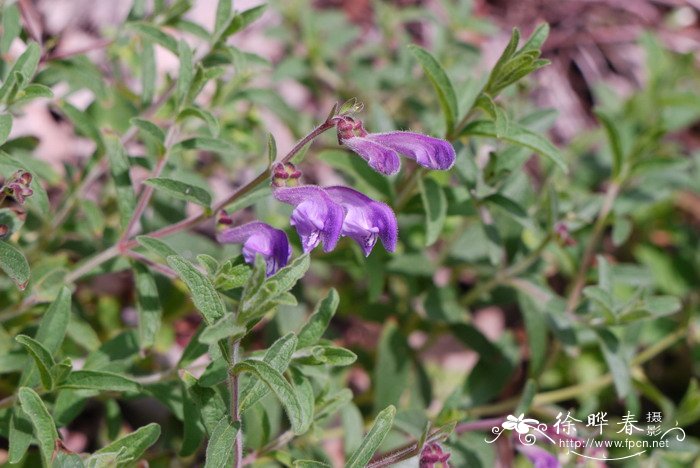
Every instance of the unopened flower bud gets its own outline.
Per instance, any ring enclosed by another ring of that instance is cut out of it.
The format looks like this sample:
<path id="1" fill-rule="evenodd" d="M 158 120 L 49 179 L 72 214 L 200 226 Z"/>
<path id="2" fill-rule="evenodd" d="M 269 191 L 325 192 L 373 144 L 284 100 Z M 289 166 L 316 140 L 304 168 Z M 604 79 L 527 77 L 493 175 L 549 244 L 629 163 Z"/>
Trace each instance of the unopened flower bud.
<path id="1" fill-rule="evenodd" d="M 298 181 L 302 175 L 301 171 L 298 170 L 294 164 L 288 162 L 286 163 L 279 163 L 273 166 L 272 173 L 272 185 L 275 187 L 279 187 L 294 186 L 298 185 Z"/>
<path id="2" fill-rule="evenodd" d="M 567 225 L 562 222 L 558 222 L 554 227 L 555 236 L 558 242 L 562 245 L 571 246 L 576 244 L 576 240 L 570 236 L 570 232 Z"/>
<path id="3" fill-rule="evenodd" d="M 31 174 L 31 173 L 24 171 L 22 172 L 21 172 L 17 180 L 22 184 L 26 186 L 27 186 L 31 183 L 33 178 Z"/>
<path id="4" fill-rule="evenodd" d="M 221 210 L 219 213 L 217 221 L 218 224 L 226 225 L 230 225 L 234 224 L 232 219 L 225 210 Z"/>
<path id="5" fill-rule="evenodd" d="M 448 461 L 450 454 L 449 452 L 444 452 L 442 447 L 439 443 L 435 442 L 425 446 L 421 454 L 420 461 L 420 468 L 433 468 L 438 463 L 445 467 L 449 466 Z"/>

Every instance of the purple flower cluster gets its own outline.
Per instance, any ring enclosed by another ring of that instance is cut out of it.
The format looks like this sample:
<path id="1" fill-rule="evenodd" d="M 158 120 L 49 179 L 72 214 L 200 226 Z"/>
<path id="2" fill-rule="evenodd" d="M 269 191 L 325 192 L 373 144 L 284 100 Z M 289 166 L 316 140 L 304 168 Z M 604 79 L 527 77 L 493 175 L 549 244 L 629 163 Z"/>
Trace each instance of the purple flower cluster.
<path id="1" fill-rule="evenodd" d="M 272 184 L 274 197 L 279 201 L 294 206 L 289 222 L 300 236 L 303 252 L 308 253 L 321 244 L 325 253 L 333 250 L 341 237 L 348 237 L 356 241 L 367 257 L 379 239 L 387 251 L 394 252 L 398 237 L 398 227 L 395 214 L 389 206 L 351 188 L 339 186 L 323 187 L 312 185 L 297 185 L 301 173 L 290 163 L 276 164 L 273 170 Z M 446 170 L 452 167 L 456 156 L 453 147 L 447 141 L 411 132 L 367 133 L 360 121 L 347 116 L 337 116 L 332 119 L 337 129 L 339 142 L 356 152 L 376 171 L 388 175 L 398 172 L 400 165 L 399 153 L 413 159 L 421 166 L 432 169 Z M 291 249 L 287 236 L 283 231 L 261 222 L 253 222 L 242 226 L 225 228 L 217 237 L 218 242 L 243 244 L 242 254 L 246 262 L 253 263 L 256 255 L 262 255 L 266 262 L 268 277 L 286 265 L 291 255 Z M 224 218 L 225 224 L 230 224 L 230 219 Z"/>
<path id="2" fill-rule="evenodd" d="M 7 196 L 13 197 L 18 204 L 23 205 L 27 197 L 32 196 L 33 191 L 30 187 L 32 179 L 32 175 L 28 172 L 20 170 L 13 175 L 2 188 L 3 193 Z"/>

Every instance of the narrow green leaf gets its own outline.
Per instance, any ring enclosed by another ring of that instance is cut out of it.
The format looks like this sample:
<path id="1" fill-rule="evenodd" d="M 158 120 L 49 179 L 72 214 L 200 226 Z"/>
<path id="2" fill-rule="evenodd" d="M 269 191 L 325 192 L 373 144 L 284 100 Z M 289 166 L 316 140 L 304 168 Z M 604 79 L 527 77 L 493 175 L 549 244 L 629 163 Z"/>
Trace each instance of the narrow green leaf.
<path id="1" fill-rule="evenodd" d="M 158 292 L 155 281 L 148 267 L 138 262 L 133 262 L 132 266 L 135 276 L 136 302 L 139 319 L 138 330 L 139 338 L 139 342 L 141 349 L 150 348 L 154 343 L 156 335 L 160 327 L 162 311 Z"/>
<path id="2" fill-rule="evenodd" d="M 619 176 L 624 159 L 624 154 L 620 134 L 617 126 L 611 117 L 601 110 L 595 110 L 595 115 L 604 128 L 611 151 L 612 159 L 612 177 L 615 178 Z"/>
<path id="3" fill-rule="evenodd" d="M 357 360 L 357 355 L 351 351 L 345 348 L 327 345 L 318 345 L 312 347 L 298 356 L 294 356 L 303 364 L 316 365 L 347 366 L 352 364 Z"/>
<path id="4" fill-rule="evenodd" d="M 14 464 L 19 463 L 24 456 L 28 448 L 32 441 L 33 428 L 30 420 L 26 413 L 22 410 L 21 405 L 15 405 L 10 421 L 9 436 L 9 448 L 8 453 L 9 457 L 8 461 Z"/>
<path id="5" fill-rule="evenodd" d="M 165 139 L 165 134 L 162 129 L 152 122 L 151 121 L 139 118 L 132 118 L 130 121 L 131 125 L 135 126 L 145 134 L 153 138 L 157 142 L 163 146 Z"/>
<path id="6" fill-rule="evenodd" d="M 110 372 L 90 370 L 78 370 L 70 373 L 63 384 L 61 384 L 61 388 L 86 389 L 120 392 L 138 392 L 141 388 L 140 384 L 122 375 Z"/>
<path id="7" fill-rule="evenodd" d="M 157 27 L 147 23 L 139 22 L 129 23 L 128 27 L 146 37 L 151 39 L 174 54 L 178 54 L 178 43 L 174 38 Z"/>
<path id="8" fill-rule="evenodd" d="M 199 341 L 205 344 L 212 345 L 225 338 L 240 339 L 246 334 L 246 328 L 241 326 L 236 323 L 236 316 L 232 313 L 226 313 L 225 315 L 214 323 L 206 327 L 200 336 Z"/>
<path id="9" fill-rule="evenodd" d="M 160 436 L 161 430 L 159 425 L 155 423 L 150 423 L 123 437 L 102 448 L 95 452 L 95 454 L 120 453 L 117 460 L 120 465 L 138 460 L 148 448 L 154 444 Z"/>
<path id="10" fill-rule="evenodd" d="M 179 254 L 166 243 L 159 239 L 142 235 L 136 237 L 137 242 L 142 246 L 149 250 L 149 251 L 166 259 L 170 256 L 176 256 Z"/>
<path id="11" fill-rule="evenodd" d="M 303 348 L 317 343 L 327 328 L 331 320 L 335 313 L 339 303 L 339 297 L 337 291 L 332 287 L 325 298 L 319 301 L 313 313 L 309 318 L 307 322 L 298 334 L 298 348 Z"/>
<path id="12" fill-rule="evenodd" d="M 412 352 L 404 336 L 395 321 L 387 321 L 379 340 L 377 361 L 374 371 L 375 392 L 374 397 L 374 407 L 376 411 L 389 405 L 398 403 L 401 396 L 407 388 L 410 371 L 410 356 Z"/>
<path id="13" fill-rule="evenodd" d="M 17 4 L 5 5 L 2 14 L 2 36 L 0 40 L 0 54 L 4 55 L 8 52 L 13 40 L 21 33 L 21 24 L 22 24 Z"/>
<path id="14" fill-rule="evenodd" d="M 246 359 L 236 364 L 231 370 L 232 373 L 236 373 L 249 372 L 254 374 L 272 390 L 275 394 L 283 407 L 290 421 L 293 432 L 298 435 L 302 434 L 308 430 L 311 420 L 304 417 L 305 415 L 297 394 L 291 384 L 283 377 L 281 373 L 264 361 L 250 359 Z"/>
<path id="15" fill-rule="evenodd" d="M 50 352 L 39 342 L 25 335 L 18 335 L 15 339 L 16 341 L 25 347 L 32 357 L 38 369 L 42 385 L 46 390 L 50 390 L 54 387 L 53 378 L 50 371 L 55 364 L 54 360 Z"/>
<path id="16" fill-rule="evenodd" d="M 542 307 L 533 301 L 531 297 L 519 292 L 518 295 L 518 301 L 525 325 L 530 360 L 528 368 L 528 372 L 531 377 L 537 377 L 544 368 L 549 351 L 547 336 L 547 324 L 545 312 Z"/>
<path id="17" fill-rule="evenodd" d="M 331 468 L 331 465 L 323 462 L 311 460 L 295 460 L 293 466 L 295 468 Z"/>
<path id="18" fill-rule="evenodd" d="M 215 35 L 213 42 L 226 41 L 227 38 L 244 28 L 259 18 L 263 14 L 267 7 L 266 3 L 249 9 L 237 14 L 236 13 L 220 34 Z"/>
<path id="19" fill-rule="evenodd" d="M 0 145 L 4 144 L 9 136 L 12 126 L 13 120 L 11 114 L 2 114 L 0 117 Z"/>
<path id="20" fill-rule="evenodd" d="M 426 246 L 429 246 L 436 242 L 440 235 L 446 219 L 447 211 L 447 200 L 444 192 L 441 186 L 432 178 L 426 178 L 419 181 L 421 196 L 426 217 Z"/>
<path id="21" fill-rule="evenodd" d="M 71 104 L 65 101 L 59 102 L 59 107 L 63 113 L 71 122 L 77 131 L 86 137 L 94 141 L 100 154 L 104 152 L 106 148 L 104 140 L 100 131 L 93 120 L 84 112 L 79 110 Z"/>
<path id="22" fill-rule="evenodd" d="M 163 191 L 176 198 L 192 202 L 205 207 L 210 207 L 212 199 L 208 191 L 202 188 L 179 181 L 167 178 L 149 178 L 144 181 L 145 184 L 156 188 Z"/>
<path id="23" fill-rule="evenodd" d="M 236 438 L 240 425 L 238 422 L 234 423 L 230 422 L 229 417 L 225 416 L 216 426 L 210 437 L 206 451 L 206 455 L 205 468 L 214 468 L 234 466 L 233 453 L 234 442 Z"/>
<path id="24" fill-rule="evenodd" d="M 190 263 L 181 257 L 177 256 L 170 256 L 166 258 L 169 266 L 177 272 L 192 294 L 192 299 L 195 306 L 203 316 L 207 324 L 212 324 L 225 315 L 226 311 L 225 307 L 219 295 L 210 280 Z"/>
<path id="25" fill-rule="evenodd" d="M 624 399 L 632 390 L 631 366 L 629 360 L 624 351 L 620 340 L 610 331 L 606 329 L 599 329 L 595 330 L 599 338 L 598 339 L 603 355 L 613 377 L 613 382 L 618 398 Z"/>
<path id="26" fill-rule="evenodd" d="M 32 389 L 25 387 L 21 387 L 18 392 L 18 396 L 22 409 L 29 418 L 34 428 L 34 432 L 35 436 L 38 441 L 44 466 L 50 465 L 56 442 L 59 437 L 53 420 L 50 415 L 46 407 L 37 393 Z"/>
<path id="27" fill-rule="evenodd" d="M 185 370 L 182 375 L 182 379 L 188 393 L 191 397 L 199 411 L 203 425 L 207 433 L 211 436 L 222 418 L 228 417 L 228 409 L 220 394 L 213 389 L 200 385 L 197 379 Z"/>
<path id="28" fill-rule="evenodd" d="M 110 165 L 111 173 L 115 184 L 117 205 L 119 210 L 122 230 L 126 228 L 134 211 L 136 203 L 136 196 L 132 184 L 130 174 L 130 163 L 126 153 L 119 139 L 115 136 L 107 136 L 106 141 L 107 153 Z"/>
<path id="29" fill-rule="evenodd" d="M 270 168 L 275 161 L 277 157 L 277 148 L 276 141 L 273 135 L 270 133 L 268 136 L 267 146 L 268 150 L 268 161 Z"/>
<path id="30" fill-rule="evenodd" d="M 184 101 L 187 96 L 193 80 L 194 73 L 192 59 L 193 61 L 192 51 L 186 42 L 181 39 L 178 43 L 178 54 L 180 62 L 178 79 L 177 83 L 176 94 L 177 99 L 181 106 L 186 104 Z"/>
<path id="31" fill-rule="evenodd" d="M 297 337 L 292 332 L 275 341 L 264 354 L 263 361 L 282 374 L 288 367 L 298 343 Z M 251 381 L 242 390 L 239 405 L 241 413 L 252 406 L 269 393 L 268 387 L 263 382 Z"/>
<path id="32" fill-rule="evenodd" d="M 196 107 L 190 106 L 181 110 L 177 117 L 178 122 L 190 117 L 194 117 L 201 120 L 206 123 L 212 136 L 217 137 L 219 136 L 220 128 L 219 121 L 210 111 Z"/>
<path id="33" fill-rule="evenodd" d="M 393 425 L 393 421 L 396 413 L 396 408 L 393 406 L 389 406 L 378 414 L 372 427 L 363 440 L 360 446 L 347 461 L 345 467 L 348 468 L 363 468 L 368 464 L 375 452 L 376 452 Z"/>
<path id="34" fill-rule="evenodd" d="M 456 96 L 454 89 L 449 78 L 440 64 L 427 50 L 413 44 L 408 47 L 416 57 L 437 93 L 439 102 L 445 119 L 447 133 L 452 131 L 457 118 L 458 108 Z"/>
<path id="35" fill-rule="evenodd" d="M 560 152 L 551 142 L 541 135 L 531 131 L 511 121 L 508 129 L 509 133 L 501 138 L 513 144 L 528 148 L 550 159 L 565 172 L 568 172 L 566 165 Z M 494 123 L 483 120 L 471 122 L 464 130 L 462 135 L 473 135 L 497 138 L 497 132 Z"/>
<path id="36" fill-rule="evenodd" d="M 214 36 L 220 35 L 224 28 L 228 25 L 232 18 L 232 0 L 219 0 L 217 4 L 217 8 L 215 17 L 214 32 Z"/>
<path id="37" fill-rule="evenodd" d="M 534 30 L 530 37 L 521 49 L 521 51 L 540 50 L 548 36 L 550 31 L 550 26 L 546 23 L 542 23 Z"/>
<path id="38" fill-rule="evenodd" d="M 12 245 L 0 239 L 0 267 L 15 283 L 20 290 L 24 290 L 30 278 L 30 271 L 28 262 L 22 253 Z"/>
<path id="39" fill-rule="evenodd" d="M 141 85 L 142 89 L 141 96 L 141 104 L 144 106 L 148 106 L 152 102 L 155 92 L 157 71 L 156 70 L 156 61 L 154 47 L 151 41 L 146 40 L 142 42 L 141 61 Z"/>
<path id="40" fill-rule="evenodd" d="M 40 342 L 52 355 L 56 353 L 60 347 L 64 339 L 70 321 L 71 303 L 71 292 L 65 285 L 60 291 L 56 298 L 43 315 L 35 337 L 36 341 Z"/>
<path id="41" fill-rule="evenodd" d="M 200 137 L 194 137 L 179 142 L 172 147 L 173 151 L 196 149 L 204 150 L 222 154 L 230 154 L 237 149 L 229 142 L 220 138 Z"/>

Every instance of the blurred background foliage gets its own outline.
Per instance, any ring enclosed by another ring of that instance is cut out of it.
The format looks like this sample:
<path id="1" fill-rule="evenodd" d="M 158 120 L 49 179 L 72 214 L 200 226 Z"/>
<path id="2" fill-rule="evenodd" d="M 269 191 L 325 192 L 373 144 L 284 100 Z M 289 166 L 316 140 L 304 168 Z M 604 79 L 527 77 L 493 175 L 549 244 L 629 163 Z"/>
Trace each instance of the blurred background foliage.
<path id="1" fill-rule="evenodd" d="M 568 410 L 580 420 L 597 411 L 607 411 L 612 425 L 629 411 L 641 418 L 649 411 L 663 411 L 665 424 L 684 426 L 689 436 L 668 450 L 649 451 L 628 466 L 691 466 L 699 455 L 698 318 L 700 271 L 700 96 L 698 4 L 683 1 L 587 2 L 464 0 L 322 1 L 271 1 L 264 11 L 250 2 L 234 2 L 235 9 L 246 10 L 231 41 L 217 41 L 209 35 L 215 11 L 208 1 L 90 2 L 92 13 L 79 12 L 78 1 L 62 12 L 49 1 L 5 5 L 1 46 L 5 80 L 16 57 L 13 37 L 40 42 L 42 53 L 24 88 L 2 102 L 16 117 L 0 160 L 0 174 L 7 178 L 20 166 L 35 174 L 34 193 L 24 211 L 3 207 L 0 222 L 11 227 L 7 237 L 26 254 L 33 274 L 24 292 L 6 276 L 0 277 L 0 396 L 13 395 L 26 357 L 11 336 L 34 333 L 44 310 L 65 283 L 75 283 L 71 321 L 61 353 L 75 361 L 101 358 L 110 369 L 141 377 L 144 392 L 130 397 L 104 393 L 53 413 L 67 447 L 76 452 L 95 451 L 123 430 L 160 422 L 163 435 L 146 456 L 151 466 L 166 466 L 182 447 L 184 419 L 177 368 L 181 353 L 201 323 L 184 287 L 163 274 L 154 274 L 163 316 L 152 348 L 143 349 L 136 338 L 136 293 L 128 259 L 119 257 L 79 280 L 69 275 L 79 262 L 113 245 L 119 239 L 119 188 L 110 180 L 104 156 L 115 133 L 127 148 L 133 181 L 143 182 L 164 146 L 131 120 L 141 117 L 160 125 L 180 113 L 180 147 L 162 174 L 210 191 L 217 201 L 267 168 L 267 134 L 273 134 L 281 153 L 326 117 L 333 103 L 355 98 L 365 105 L 359 116 L 371 132 L 408 129 L 451 139 L 459 153 L 451 173 L 426 173 L 407 163 L 396 177 L 382 178 L 324 134 L 299 162 L 308 183 L 351 185 L 397 210 L 401 241 L 395 255 L 377 248 L 368 258 L 347 239 L 333 253 L 314 252 L 310 271 L 294 289 L 297 306 L 282 306 L 266 327 L 256 327 L 243 343 L 245 351 L 263 350 L 280 337 L 301 327 L 316 303 L 333 287 L 339 291 L 339 308 L 325 336 L 359 355 L 355 365 L 317 372 L 325 391 L 350 387 L 354 400 L 289 446 L 290 457 L 338 461 L 358 448 L 364 426 L 389 404 L 398 408 L 393 430 L 382 446 L 382 453 L 419 438 L 429 420 L 435 426 L 523 412 L 546 423 Z M 517 26 L 527 39 L 545 21 L 552 29 L 542 47 L 544 62 L 533 64 L 533 74 L 500 87 L 494 67 Z M 444 444 L 454 466 L 526 465 L 507 443 L 488 445 L 483 432 L 455 431 Z M 243 418 L 248 449 L 267 447 L 286 426 L 280 405 L 269 397 Z M 238 247 L 216 245 L 214 222 L 166 238 L 167 245 L 187 259 L 204 253 L 220 260 L 238 254 Z M 197 96 L 184 116 L 176 89 L 183 71 L 174 37 L 209 43 L 211 50 L 191 73 Z M 289 214 L 262 186 L 238 204 L 237 223 L 258 218 L 282 228 Z M 194 208 L 157 190 L 141 229 L 146 233 L 185 218 Z M 454 91 L 453 105 L 435 90 L 411 43 L 427 49 L 443 67 Z M 0 421 L 0 460 L 7 460 L 8 411 Z M 285 463 L 285 454 L 273 454 L 257 463 Z M 194 450 L 179 460 L 187 466 L 203 456 Z M 31 451 L 23 465 L 37 466 L 39 454 Z"/>

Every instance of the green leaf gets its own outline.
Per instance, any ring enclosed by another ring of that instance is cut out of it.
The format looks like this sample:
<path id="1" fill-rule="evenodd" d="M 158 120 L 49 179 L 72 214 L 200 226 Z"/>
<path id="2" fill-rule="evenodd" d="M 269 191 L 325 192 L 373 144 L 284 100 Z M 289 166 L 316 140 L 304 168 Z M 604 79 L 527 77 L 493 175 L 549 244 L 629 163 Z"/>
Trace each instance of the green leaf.
<path id="1" fill-rule="evenodd" d="M 10 422 L 9 435 L 9 449 L 8 451 L 10 463 L 19 463 L 24 456 L 28 448 L 32 441 L 32 433 L 33 431 L 31 422 L 25 412 L 21 410 L 21 405 L 16 405 L 13 410 Z"/>
<path id="2" fill-rule="evenodd" d="M 542 23 L 534 30 L 530 37 L 520 50 L 524 52 L 532 50 L 540 50 L 548 36 L 550 31 L 550 26 L 546 23 Z"/>
<path id="3" fill-rule="evenodd" d="M 110 165 L 111 173 L 115 183 L 117 204 L 119 211 L 122 230 L 126 228 L 134 211 L 136 203 L 136 198 L 130 176 L 130 163 L 122 144 L 116 136 L 107 136 L 106 141 L 107 153 Z"/>
<path id="4" fill-rule="evenodd" d="M 336 311 L 339 303 L 339 297 L 337 291 L 332 287 L 325 298 L 318 303 L 313 313 L 309 318 L 307 322 L 298 334 L 298 348 L 302 348 L 316 344 L 323 335 Z"/>
<path id="5" fill-rule="evenodd" d="M 158 143 L 161 145 L 163 145 L 165 141 L 165 134 L 162 129 L 151 121 L 139 118 L 132 118 L 130 121 L 131 125 L 135 126 L 145 134 L 151 137 Z"/>
<path id="6" fill-rule="evenodd" d="M 264 354 L 263 361 L 282 374 L 288 367 L 298 343 L 297 337 L 292 332 L 275 341 Z M 242 389 L 239 405 L 240 411 L 243 412 L 252 406 L 269 393 L 267 386 L 262 382 L 255 382 L 251 381 Z"/>
<path id="7" fill-rule="evenodd" d="M 234 423 L 230 422 L 229 417 L 225 416 L 215 427 L 210 437 L 206 451 L 206 455 L 205 468 L 216 468 L 229 466 L 233 466 L 233 450 L 234 444 L 240 425 L 238 422 Z"/>
<path id="8" fill-rule="evenodd" d="M 212 42 L 214 43 L 224 41 L 229 37 L 247 26 L 259 18 L 264 12 L 267 6 L 266 3 L 249 9 L 233 16 L 233 17 L 220 34 L 215 34 Z"/>
<path id="9" fill-rule="evenodd" d="M 245 327 L 237 325 L 235 315 L 232 313 L 228 313 L 212 324 L 207 326 L 201 334 L 198 340 L 202 343 L 210 345 L 215 344 L 222 339 L 231 338 L 235 340 L 242 338 L 247 331 Z"/>
<path id="10" fill-rule="evenodd" d="M 30 271 L 28 262 L 22 253 L 12 245 L 0 239 L 0 268 L 10 277 L 20 290 L 24 290 L 30 278 Z"/>
<path id="11" fill-rule="evenodd" d="M 15 100 L 16 104 L 30 101 L 39 98 L 50 98 L 54 97 L 53 91 L 48 87 L 44 85 L 36 83 L 32 83 L 27 85 L 23 90 L 19 92 Z"/>
<path id="12" fill-rule="evenodd" d="M 138 330 L 139 338 L 139 342 L 141 349 L 150 348 L 154 344 L 157 333 L 160 327 L 162 311 L 158 292 L 155 281 L 148 267 L 138 262 L 132 262 L 132 266 L 135 276 L 136 302 L 139 319 Z"/>
<path id="13" fill-rule="evenodd" d="M 210 112 L 204 109 L 192 106 L 183 109 L 178 115 L 176 120 L 179 122 L 184 120 L 191 116 L 199 119 L 206 123 L 212 136 L 215 137 L 219 137 L 220 127 L 218 119 Z"/>
<path id="14" fill-rule="evenodd" d="M 156 63 L 154 47 L 151 41 L 143 41 L 141 55 L 141 84 L 142 88 L 141 97 L 141 104 L 144 106 L 148 106 L 152 101 L 155 93 L 156 79 L 157 74 L 156 67 Z"/>
<path id="15" fill-rule="evenodd" d="M 172 147 L 173 152 L 174 151 L 196 149 L 204 150 L 222 154 L 230 154 L 235 152 L 236 148 L 229 142 L 220 138 L 202 137 L 194 137 L 179 142 Z"/>
<path id="16" fill-rule="evenodd" d="M 83 135 L 96 143 L 97 147 L 98 153 L 103 154 L 106 148 L 104 140 L 100 131 L 93 120 L 89 118 L 87 114 L 81 111 L 69 103 L 62 100 L 59 104 L 59 106 L 64 115 L 70 120 L 77 131 Z"/>
<path id="17" fill-rule="evenodd" d="M 323 462 L 311 460 L 295 460 L 293 464 L 293 468 L 331 468 L 331 465 Z"/>
<path id="18" fill-rule="evenodd" d="M 35 436 L 38 441 L 44 466 L 50 466 L 52 455 L 59 437 L 53 420 L 50 415 L 46 407 L 37 393 L 32 389 L 25 387 L 21 387 L 18 392 L 18 396 L 21 407 L 29 418 L 34 428 L 34 432 Z"/>
<path id="19" fill-rule="evenodd" d="M 377 450 L 392 427 L 396 411 L 395 406 L 389 406 L 378 414 L 371 429 L 364 438 L 360 446 L 347 461 L 345 467 L 348 468 L 363 468 L 368 464 L 374 454 Z"/>
<path id="20" fill-rule="evenodd" d="M 327 345 L 320 345 L 312 347 L 303 353 L 295 356 L 302 364 L 315 365 L 346 366 L 353 364 L 357 360 L 357 355 L 351 351 L 345 348 Z"/>
<path id="21" fill-rule="evenodd" d="M 212 199 L 208 191 L 202 188 L 198 187 L 176 180 L 165 178 L 149 178 L 144 181 L 145 184 L 156 188 L 163 191 L 176 198 L 192 202 L 205 207 L 210 207 Z"/>
<path id="22" fill-rule="evenodd" d="M 38 369 L 42 385 L 47 390 L 51 390 L 54 384 L 50 370 L 55 364 L 54 360 L 50 352 L 39 342 L 25 335 L 18 335 L 15 339 L 16 341 L 25 347 L 32 357 Z"/>
<path id="23" fill-rule="evenodd" d="M 512 121 L 508 128 L 509 133 L 503 136 L 502 139 L 516 145 L 522 146 L 530 149 L 550 159 L 565 172 L 568 172 L 566 165 L 560 152 L 551 142 L 544 137 L 521 126 Z M 462 134 L 466 135 L 487 136 L 485 137 L 497 138 L 497 132 L 494 123 L 482 120 L 472 122 L 466 126 Z"/>
<path id="24" fill-rule="evenodd" d="M 272 390 L 285 410 L 291 424 L 292 430 L 295 434 L 300 435 L 307 431 L 311 422 L 310 418 L 306 418 L 297 394 L 291 384 L 284 378 L 280 372 L 264 361 L 250 359 L 246 359 L 236 364 L 231 370 L 232 373 L 237 374 L 244 372 L 249 372 L 254 374 Z"/>
<path id="25" fill-rule="evenodd" d="M 0 99 L 5 99 L 11 101 L 16 93 L 23 88 L 33 77 L 36 71 L 39 61 L 41 53 L 40 46 L 34 41 L 28 43 L 26 48 L 13 65 L 6 75 L 6 79 L 0 88 Z"/>
<path id="26" fill-rule="evenodd" d="M 177 99 L 181 106 L 185 104 L 184 100 L 188 95 L 188 93 L 192 84 L 194 73 L 192 59 L 193 61 L 192 51 L 186 42 L 181 39 L 178 43 L 178 54 L 180 62 L 178 79 L 177 83 L 176 94 Z"/>
<path id="27" fill-rule="evenodd" d="M 0 54 L 4 55 L 8 52 L 13 41 L 20 34 L 22 24 L 20 14 L 16 3 L 4 6 L 2 13 L 2 36 L 0 40 Z"/>
<path id="28" fill-rule="evenodd" d="M 545 311 L 528 296 L 522 293 L 518 293 L 518 301 L 525 325 L 530 362 L 529 361 L 528 372 L 531 377 L 537 377 L 544 368 L 549 351 L 547 336 L 547 325 Z"/>
<path id="29" fill-rule="evenodd" d="M 631 366 L 629 360 L 624 351 L 621 341 L 613 333 L 606 329 L 596 329 L 600 346 L 613 378 L 613 382 L 618 398 L 623 399 L 632 391 Z"/>
<path id="30" fill-rule="evenodd" d="M 408 384 L 410 369 L 410 356 L 412 352 L 404 336 L 395 321 L 388 321 L 385 326 L 380 337 L 377 352 L 377 361 L 374 374 L 375 389 L 374 402 L 375 411 L 388 405 L 398 403 Z"/>
<path id="31" fill-rule="evenodd" d="M 150 24 L 141 22 L 137 22 L 133 23 L 129 23 L 128 27 L 157 43 L 171 52 L 177 55 L 178 51 L 178 42 L 170 35 L 158 28 Z"/>
<path id="32" fill-rule="evenodd" d="M 224 28 L 228 25 L 232 18 L 232 1 L 228 0 L 219 0 L 217 4 L 217 8 L 215 17 L 214 32 L 214 37 L 215 37 L 223 32 Z"/>
<path id="33" fill-rule="evenodd" d="M 90 370 L 78 370 L 70 373 L 66 379 L 61 385 L 60 388 L 85 389 L 119 392 L 138 392 L 141 388 L 140 384 L 122 375 L 110 372 Z"/>
<path id="34" fill-rule="evenodd" d="M 257 257 L 253 273 L 243 291 L 239 308 L 239 322 L 243 324 L 263 316 L 285 299 L 285 295 L 308 270 L 310 263 L 308 254 L 304 254 L 295 259 L 272 276 L 265 280 L 266 267 L 260 256 Z"/>
<path id="35" fill-rule="evenodd" d="M 46 312 L 44 313 L 35 337 L 36 341 L 40 342 L 52 355 L 56 353 L 60 347 L 64 339 L 70 321 L 71 303 L 71 292 L 65 285 L 60 291 L 56 298 Z"/>
<path id="36" fill-rule="evenodd" d="M 148 448 L 156 442 L 160 436 L 161 430 L 160 426 L 155 423 L 150 423 L 123 437 L 102 448 L 94 453 L 97 454 L 118 453 L 117 461 L 120 467 L 123 464 L 138 460 Z"/>
<path id="37" fill-rule="evenodd" d="M 426 247 L 435 243 L 439 237 L 444 225 L 447 213 L 447 200 L 444 192 L 439 184 L 432 178 L 419 179 L 419 182 L 422 200 L 426 218 Z"/>
<path id="38" fill-rule="evenodd" d="M 9 136 L 12 126 L 13 120 L 11 114 L 2 114 L 0 117 L 0 145 L 4 144 Z"/>
<path id="39" fill-rule="evenodd" d="M 172 269 L 175 270 L 191 292 L 194 305 L 200 312 L 204 318 L 207 324 L 212 324 L 225 315 L 226 311 L 225 307 L 219 295 L 210 280 L 190 263 L 181 257 L 177 256 L 169 256 L 166 261 Z"/>
<path id="40" fill-rule="evenodd" d="M 188 392 L 200 412 L 203 425 L 209 435 L 211 436 L 220 420 L 228 415 L 228 409 L 220 394 L 211 388 L 204 387 L 198 383 L 197 379 L 185 370 L 182 375 L 182 379 Z"/>
<path id="41" fill-rule="evenodd" d="M 418 60 L 434 88 L 438 96 L 440 106 L 444 115 L 446 126 L 446 130 L 448 134 L 453 130 L 455 122 L 457 118 L 458 108 L 456 96 L 454 89 L 449 78 L 440 64 L 428 51 L 416 45 L 412 44 L 409 48 Z"/>
<path id="42" fill-rule="evenodd" d="M 179 254 L 166 243 L 159 239 L 142 235 L 136 237 L 137 242 L 142 246 L 149 250 L 149 251 L 166 259 L 170 256 L 176 256 Z"/>
<path id="43" fill-rule="evenodd" d="M 612 157 L 612 177 L 615 178 L 619 176 L 624 159 L 624 154 L 620 134 L 616 124 L 611 117 L 601 110 L 595 110 L 595 115 L 604 128 L 611 151 Z"/>

